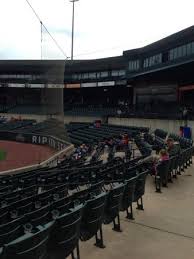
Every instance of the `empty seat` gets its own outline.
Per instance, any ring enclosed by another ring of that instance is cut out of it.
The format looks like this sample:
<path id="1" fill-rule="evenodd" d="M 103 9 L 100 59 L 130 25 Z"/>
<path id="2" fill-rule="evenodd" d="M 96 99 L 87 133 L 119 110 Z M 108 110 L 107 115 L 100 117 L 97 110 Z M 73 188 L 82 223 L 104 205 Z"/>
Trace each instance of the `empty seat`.
<path id="1" fill-rule="evenodd" d="M 73 259 L 75 258 L 74 253 L 75 248 L 76 250 L 76 254 L 78 259 L 80 258 L 79 248 L 79 244 L 80 228 L 83 205 L 80 205 L 68 211 L 68 212 L 56 218 L 56 223 L 51 234 L 49 242 L 49 258 L 52 259 L 63 259 L 67 257 L 71 254 Z"/>
<path id="2" fill-rule="evenodd" d="M 46 259 L 47 257 L 47 245 L 49 238 L 50 231 L 54 224 L 54 222 L 49 222 L 49 223 L 43 226 L 43 227 L 39 226 L 36 232 L 34 233 L 29 232 L 20 237 L 6 245 L 5 244 L 5 249 L 6 259 L 41 259 Z"/>
<path id="3" fill-rule="evenodd" d="M 108 193 L 107 200 L 104 213 L 104 221 L 103 219 L 104 224 L 108 224 L 112 222 L 113 222 L 114 225 L 113 230 L 117 231 L 121 231 L 120 224 L 120 218 L 119 213 L 122 199 L 125 187 L 125 185 L 123 184 L 118 184 L 117 186 L 112 188 Z M 116 221 L 116 217 L 117 219 L 117 224 Z"/>
<path id="4" fill-rule="evenodd" d="M 145 187 L 146 179 L 148 172 L 148 170 L 143 171 L 142 173 L 138 174 L 136 185 L 135 187 L 134 198 L 133 202 L 137 202 L 137 209 L 142 210 L 144 210 L 143 203 L 143 196 L 145 192 Z M 139 202 L 140 199 L 140 204 Z"/>
<path id="5" fill-rule="evenodd" d="M 125 187 L 122 199 L 121 204 L 120 210 L 122 211 L 126 211 L 127 215 L 126 218 L 130 219 L 134 219 L 133 214 L 133 209 L 132 204 L 134 200 L 134 196 L 136 185 L 137 180 L 137 176 L 135 176 L 130 179 L 125 181 L 126 184 Z M 130 208 L 130 213 L 129 210 L 129 206 Z"/>
<path id="6" fill-rule="evenodd" d="M 26 214 L 25 217 L 25 221 L 30 223 L 34 226 L 33 227 L 40 225 L 43 225 L 47 223 L 49 218 L 50 206 L 51 205 L 48 205 L 43 207 L 39 209 L 38 209 Z"/>
<path id="7" fill-rule="evenodd" d="M 99 248 L 104 248 L 103 238 L 102 227 L 103 216 L 107 198 L 107 193 L 104 192 L 94 197 L 86 202 L 83 212 L 83 215 L 81 225 L 81 230 L 80 237 L 82 241 L 85 241 L 91 239 L 94 235 L 96 239 L 96 246 L 101 247 Z M 100 233 L 100 237 L 98 237 L 98 230 Z"/>
<path id="8" fill-rule="evenodd" d="M 24 217 L 20 217 L 5 224 L 0 225 L 0 235 L 2 235 L 6 233 L 8 233 L 12 231 L 18 227 L 19 226 L 20 226 L 25 222 Z"/>

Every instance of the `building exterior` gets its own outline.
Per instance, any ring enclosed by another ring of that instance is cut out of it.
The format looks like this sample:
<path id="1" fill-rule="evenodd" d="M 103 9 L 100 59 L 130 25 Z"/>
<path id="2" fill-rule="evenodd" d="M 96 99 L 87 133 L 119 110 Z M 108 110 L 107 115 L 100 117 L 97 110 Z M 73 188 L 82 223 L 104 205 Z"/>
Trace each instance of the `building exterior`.
<path id="1" fill-rule="evenodd" d="M 194 96 L 194 78 L 193 74 L 194 58 L 194 26 L 190 27 L 142 48 L 124 51 L 122 56 L 113 57 L 94 60 L 76 60 L 58 61 L 34 60 L 30 61 L 25 60 L 15 61 L 8 60 L 0 61 L 0 87 L 35 88 L 55 88 L 78 89 L 80 90 L 88 88 L 105 89 L 113 88 L 118 90 L 127 87 L 133 89 L 128 93 L 133 95 L 133 104 L 140 103 L 149 103 L 155 101 L 167 101 L 172 102 L 191 99 L 191 96 Z"/>

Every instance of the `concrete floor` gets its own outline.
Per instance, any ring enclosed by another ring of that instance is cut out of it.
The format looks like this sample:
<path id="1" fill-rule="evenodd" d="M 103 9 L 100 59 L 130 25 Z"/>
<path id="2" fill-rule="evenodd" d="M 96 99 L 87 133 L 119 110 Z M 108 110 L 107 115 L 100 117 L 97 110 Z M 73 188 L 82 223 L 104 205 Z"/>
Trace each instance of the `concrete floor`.
<path id="1" fill-rule="evenodd" d="M 144 197 L 144 201 L 145 211 L 137 211 L 134 203 L 134 213 L 135 219 L 134 221 L 130 221 L 125 218 L 125 213 L 121 213 L 121 224 L 123 232 L 119 233 L 112 231 L 112 225 L 103 226 L 105 249 L 99 249 L 94 246 L 94 239 L 84 242 L 80 242 L 80 251 L 82 259 L 115 259 L 119 258 L 124 259 L 192 259 L 194 258 L 194 178 L 193 171 L 194 167 L 190 167 L 186 172 L 166 188 L 163 189 L 161 194 L 156 193 L 154 188 L 153 179 L 150 177 L 147 178 L 146 189 L 146 193 Z"/>

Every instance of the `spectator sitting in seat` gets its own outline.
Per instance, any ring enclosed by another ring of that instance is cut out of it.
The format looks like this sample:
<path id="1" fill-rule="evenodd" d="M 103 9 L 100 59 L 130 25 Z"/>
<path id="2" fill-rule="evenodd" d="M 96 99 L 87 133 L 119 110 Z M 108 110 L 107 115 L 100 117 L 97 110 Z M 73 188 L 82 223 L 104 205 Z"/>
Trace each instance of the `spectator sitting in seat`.
<path id="1" fill-rule="evenodd" d="M 129 137 L 127 133 L 126 132 L 123 136 L 123 144 L 127 146 L 128 146 L 129 142 Z"/>
<path id="2" fill-rule="evenodd" d="M 57 162 L 57 165 L 59 165 L 63 163 L 67 158 L 68 157 L 64 154 L 65 155 L 60 156 Z"/>
<path id="3" fill-rule="evenodd" d="M 153 154 L 139 161 L 138 163 L 143 163 L 147 164 L 150 169 L 151 173 L 151 175 L 156 175 L 157 170 L 156 170 L 158 165 L 162 162 L 168 160 L 169 160 L 169 155 L 167 150 L 164 149 L 160 150 L 159 155 L 151 153 Z"/>
<path id="4" fill-rule="evenodd" d="M 86 144 L 82 144 L 81 147 L 81 149 L 82 153 L 86 154 L 88 151 L 88 146 L 87 148 Z"/>
<path id="5" fill-rule="evenodd" d="M 176 144 L 172 138 L 168 138 L 166 142 L 167 144 L 167 150 L 169 154 L 169 156 L 174 156 L 179 154 L 181 150 L 180 147 L 179 143 L 177 142 Z"/>
<path id="6" fill-rule="evenodd" d="M 156 156 L 154 162 L 153 160 L 152 175 L 156 175 L 157 173 L 157 166 L 163 162 L 166 161 L 170 160 L 169 159 L 169 155 L 167 150 L 165 149 L 161 149 L 159 153 L 159 156 Z"/>
<path id="7" fill-rule="evenodd" d="M 107 145 L 110 147 L 108 148 L 112 148 L 114 144 L 113 139 L 111 137 L 107 142 Z"/>
<path id="8" fill-rule="evenodd" d="M 164 161 L 169 160 L 169 155 L 167 150 L 165 149 L 161 149 L 159 153 L 159 162 L 163 162 Z"/>
<path id="9" fill-rule="evenodd" d="M 147 168 L 149 168 L 151 175 L 154 175 L 156 172 L 156 164 L 158 163 L 159 157 L 160 156 L 156 155 L 152 150 L 152 154 L 143 159 L 138 161 L 138 164 L 145 164 Z"/>

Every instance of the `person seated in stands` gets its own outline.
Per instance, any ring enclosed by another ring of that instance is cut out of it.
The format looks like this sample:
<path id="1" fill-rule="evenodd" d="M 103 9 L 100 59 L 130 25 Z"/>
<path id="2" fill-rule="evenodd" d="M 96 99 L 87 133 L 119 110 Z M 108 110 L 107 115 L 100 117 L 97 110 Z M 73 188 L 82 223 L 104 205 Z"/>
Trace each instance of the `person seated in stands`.
<path id="1" fill-rule="evenodd" d="M 177 141 L 176 144 L 172 138 L 168 138 L 166 142 L 167 146 L 167 150 L 169 154 L 169 156 L 175 156 L 179 154 L 181 150 L 180 145 Z"/>
<path id="2" fill-rule="evenodd" d="M 67 158 L 68 157 L 64 154 L 65 155 L 60 156 L 57 162 L 57 165 L 59 165 L 63 163 Z"/>
<path id="3" fill-rule="evenodd" d="M 75 160 L 79 160 L 82 156 L 81 152 L 77 153 L 75 155 Z"/>
<path id="4" fill-rule="evenodd" d="M 110 138 L 107 143 L 107 146 L 108 144 L 109 148 L 112 148 L 114 144 L 113 141 L 113 140 L 114 139 Z"/>
<path id="5" fill-rule="evenodd" d="M 156 171 L 156 165 L 159 159 L 159 156 L 154 153 L 154 151 L 152 151 L 152 154 L 140 160 L 139 160 L 137 164 L 146 164 L 146 166 L 150 169 L 151 175 L 154 175 Z"/>
<path id="6" fill-rule="evenodd" d="M 88 152 L 88 146 L 87 148 L 86 144 L 82 144 L 81 147 L 81 152 L 85 154 Z"/>
<path id="7" fill-rule="evenodd" d="M 169 159 L 169 154 L 167 150 L 165 149 L 161 149 L 158 156 L 156 156 L 154 163 L 154 176 L 157 172 L 157 166 L 162 163 L 162 162 L 170 160 Z"/>
<path id="8" fill-rule="evenodd" d="M 127 133 L 126 132 L 123 136 L 123 145 L 128 146 L 129 142 L 129 137 Z"/>
<path id="9" fill-rule="evenodd" d="M 159 160 L 158 161 L 159 163 L 165 161 L 169 160 L 169 154 L 167 150 L 165 149 L 161 149 L 159 153 Z"/>
<path id="10" fill-rule="evenodd" d="M 81 146 L 80 146 L 76 148 L 75 153 L 80 153 L 81 151 Z"/>
<path id="11" fill-rule="evenodd" d="M 151 168 L 150 166 L 151 172 L 152 175 L 156 175 L 157 173 L 157 166 L 163 162 L 166 161 L 170 160 L 169 159 L 169 155 L 167 150 L 166 149 L 162 149 L 161 151 L 160 149 L 159 155 L 152 156 L 152 162 L 150 161 L 148 162 L 151 162 Z"/>

